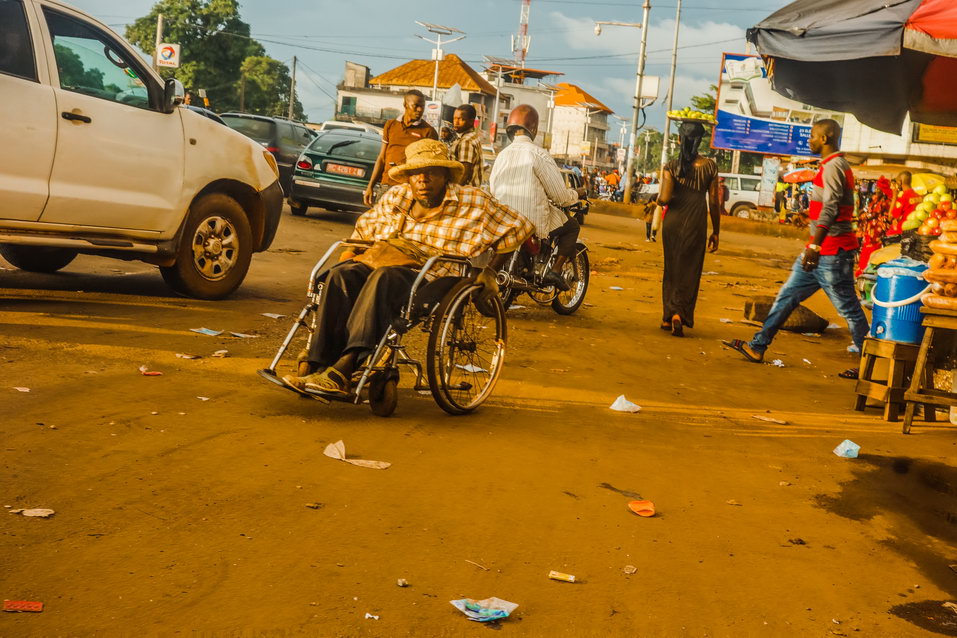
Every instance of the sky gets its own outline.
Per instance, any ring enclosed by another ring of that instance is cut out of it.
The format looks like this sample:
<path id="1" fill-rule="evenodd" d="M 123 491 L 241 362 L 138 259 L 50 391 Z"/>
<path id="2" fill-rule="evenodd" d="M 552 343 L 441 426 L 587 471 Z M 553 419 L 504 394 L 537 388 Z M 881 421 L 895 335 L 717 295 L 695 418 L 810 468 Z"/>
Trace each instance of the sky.
<path id="1" fill-rule="evenodd" d="M 434 37 L 415 24 L 416 20 L 451 26 L 466 32 L 467 37 L 446 47 L 446 52 L 455 53 L 481 71 L 483 55 L 511 57 L 510 35 L 518 31 L 521 0 L 474 0 L 465 2 L 426 0 L 402 3 L 373 0 L 245 0 L 241 5 L 242 16 L 270 56 L 288 63 L 294 54 L 299 59 L 298 90 L 309 120 L 317 123 L 333 117 L 336 84 L 342 80 L 345 60 L 369 66 L 375 76 L 414 58 L 430 58 L 432 45 L 416 37 L 416 33 Z M 606 104 L 622 119 L 613 119 L 608 141 L 617 141 L 620 122 L 630 122 L 641 30 L 627 27 L 604 27 L 601 36 L 594 35 L 594 20 L 640 23 L 642 19 L 642 0 L 532 0 L 529 25 L 531 40 L 527 66 L 563 72 L 561 80 L 577 84 Z M 745 52 L 745 30 L 786 4 L 788 0 L 685 0 L 682 7 L 674 108 L 689 106 L 689 97 L 706 91 L 718 78 L 722 52 Z M 646 74 L 661 77 L 661 95 L 655 106 L 646 109 L 647 126 L 662 129 L 675 23 L 676 0 L 651 1 Z M 66 0 L 123 33 L 125 25 L 149 11 L 153 0 Z"/>

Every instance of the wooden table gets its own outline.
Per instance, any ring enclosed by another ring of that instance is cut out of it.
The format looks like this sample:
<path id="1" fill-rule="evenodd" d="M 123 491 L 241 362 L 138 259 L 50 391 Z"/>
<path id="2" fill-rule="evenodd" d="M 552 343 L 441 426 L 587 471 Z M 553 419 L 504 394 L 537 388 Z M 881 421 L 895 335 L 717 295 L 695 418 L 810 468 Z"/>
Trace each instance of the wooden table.
<path id="1" fill-rule="evenodd" d="M 857 397 L 855 410 L 861 411 L 865 409 L 868 399 L 882 404 L 884 410 L 883 419 L 892 423 L 898 421 L 901 410 L 905 408 L 904 397 L 907 387 L 911 380 L 920 349 L 916 344 L 902 343 L 866 337 L 863 345 L 859 379 L 856 388 Z M 878 360 L 887 360 L 887 374 L 886 381 L 874 380 L 875 367 Z M 933 410 L 931 406 L 925 406 L 925 410 Z"/>
<path id="2" fill-rule="evenodd" d="M 951 391 L 939 390 L 934 387 L 934 372 L 945 358 L 953 354 L 954 343 L 957 338 L 957 312 L 923 307 L 920 312 L 924 315 L 923 324 L 925 330 L 910 385 L 904 396 L 906 406 L 902 433 L 909 434 L 918 404 L 925 404 L 925 420 L 931 422 L 936 421 L 934 405 L 946 408 L 957 407 L 957 393 Z"/>

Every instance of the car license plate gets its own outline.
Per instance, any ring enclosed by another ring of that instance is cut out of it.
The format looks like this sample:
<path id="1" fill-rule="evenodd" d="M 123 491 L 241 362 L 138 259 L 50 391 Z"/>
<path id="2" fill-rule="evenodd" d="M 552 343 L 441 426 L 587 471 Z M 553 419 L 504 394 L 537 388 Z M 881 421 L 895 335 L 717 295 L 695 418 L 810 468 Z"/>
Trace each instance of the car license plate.
<path id="1" fill-rule="evenodd" d="M 365 169 L 361 168 L 330 163 L 326 167 L 326 172 L 361 178 L 365 176 Z"/>

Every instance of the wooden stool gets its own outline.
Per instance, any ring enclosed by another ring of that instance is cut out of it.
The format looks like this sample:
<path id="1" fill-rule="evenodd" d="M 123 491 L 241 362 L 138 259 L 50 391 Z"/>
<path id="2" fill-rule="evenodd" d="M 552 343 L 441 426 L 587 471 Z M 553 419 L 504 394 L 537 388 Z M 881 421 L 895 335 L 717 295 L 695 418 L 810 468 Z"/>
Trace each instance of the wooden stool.
<path id="1" fill-rule="evenodd" d="M 936 422 L 935 406 L 948 407 L 957 407 L 957 393 L 935 389 L 933 378 L 937 363 L 934 350 L 934 338 L 948 337 L 952 339 L 957 335 L 957 312 L 923 307 L 920 312 L 924 315 L 923 324 L 925 331 L 910 385 L 904 397 L 906 406 L 902 433 L 909 434 L 918 402 L 924 405 L 925 419 L 930 422 Z"/>
<path id="2" fill-rule="evenodd" d="M 901 409 L 905 407 L 904 398 L 905 391 L 910 380 L 921 348 L 914 344 L 902 343 L 866 337 L 863 345 L 859 379 L 856 388 L 857 395 L 855 410 L 863 412 L 869 398 L 884 405 L 884 421 L 897 422 Z M 875 365 L 878 359 L 888 360 L 888 368 L 886 381 L 874 381 L 873 376 Z"/>

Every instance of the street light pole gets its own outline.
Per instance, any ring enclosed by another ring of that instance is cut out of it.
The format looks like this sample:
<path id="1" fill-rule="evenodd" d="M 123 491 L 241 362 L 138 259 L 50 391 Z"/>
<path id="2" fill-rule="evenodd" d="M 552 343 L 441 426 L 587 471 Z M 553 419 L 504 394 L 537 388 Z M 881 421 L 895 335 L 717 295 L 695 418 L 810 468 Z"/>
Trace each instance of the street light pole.
<path id="1" fill-rule="evenodd" d="M 673 103 L 677 58 L 682 0 L 677 0 L 677 4 L 673 45 L 669 85 L 666 110 L 666 116 L 663 131 L 663 136 L 660 171 L 664 171 L 664 166 L 667 162 L 669 158 L 670 129 L 671 121 L 667 114 L 673 107 Z"/>
<path id="2" fill-rule="evenodd" d="M 437 101 L 437 86 L 439 74 L 439 64 L 443 57 L 442 44 L 442 36 L 449 36 L 455 33 L 459 33 L 463 35 L 445 41 L 445 45 L 466 38 L 464 32 L 455 28 L 417 21 L 415 22 L 430 32 L 436 34 L 437 39 L 433 41 L 421 35 L 416 35 L 421 39 L 434 45 L 433 57 L 435 61 L 432 94 L 432 101 Z"/>
<path id="3" fill-rule="evenodd" d="M 595 31 L 596 35 L 601 35 L 601 25 L 606 24 L 618 26 L 640 27 L 642 31 L 641 41 L 638 59 L 636 93 L 634 97 L 633 114 L 629 139 L 629 146 L 627 157 L 624 187 L 624 202 L 630 202 L 633 183 L 634 156 L 637 145 L 638 123 L 642 99 L 648 30 L 649 15 L 651 7 L 650 0 L 644 0 L 642 21 L 640 24 L 611 22 L 600 21 L 596 23 Z"/>

